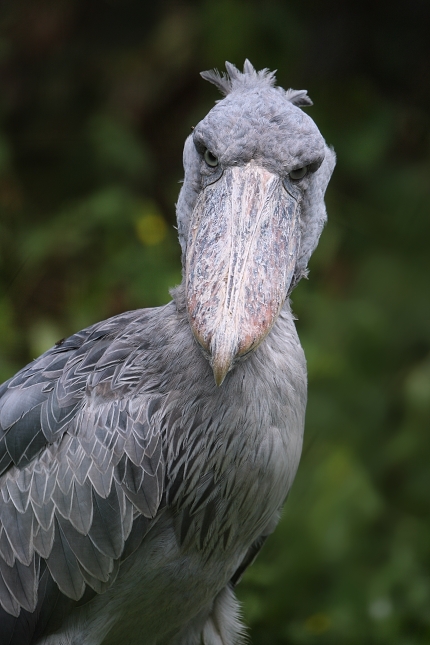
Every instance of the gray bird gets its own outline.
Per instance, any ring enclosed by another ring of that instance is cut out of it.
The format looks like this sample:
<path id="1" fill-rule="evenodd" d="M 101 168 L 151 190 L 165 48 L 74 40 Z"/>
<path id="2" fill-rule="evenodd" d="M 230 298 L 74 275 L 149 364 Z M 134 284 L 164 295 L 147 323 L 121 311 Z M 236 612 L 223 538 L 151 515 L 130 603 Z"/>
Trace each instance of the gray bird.
<path id="1" fill-rule="evenodd" d="M 60 342 L 0 387 L 0 645 L 232 645 L 242 642 L 243 630 L 233 588 L 277 523 L 300 459 L 306 400 L 306 368 L 289 303 L 289 294 L 306 272 L 326 218 L 324 195 L 335 161 L 313 121 L 299 107 L 312 104 L 305 91 L 282 90 L 268 70 L 257 71 L 246 60 L 243 73 L 227 62 L 227 76 L 212 70 L 201 74 L 225 95 L 195 128 L 184 145 L 185 177 L 177 205 L 178 232 L 182 249 L 183 279 L 167 306 L 128 312 L 92 326 Z"/>

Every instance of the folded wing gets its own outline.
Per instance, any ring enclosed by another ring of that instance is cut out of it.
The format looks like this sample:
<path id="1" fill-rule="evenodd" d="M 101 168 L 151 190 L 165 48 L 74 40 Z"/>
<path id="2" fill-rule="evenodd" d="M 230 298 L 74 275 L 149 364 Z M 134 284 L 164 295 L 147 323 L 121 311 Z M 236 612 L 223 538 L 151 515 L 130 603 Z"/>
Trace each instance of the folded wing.
<path id="1" fill-rule="evenodd" d="M 100 594 L 111 585 L 118 571 L 119 561 L 137 547 L 159 512 L 163 493 L 164 467 L 162 448 L 161 397 L 152 390 L 134 395 L 137 383 L 143 379 L 142 372 L 133 359 L 142 350 L 135 338 L 132 343 L 127 330 L 135 317 L 137 312 L 120 316 L 88 329 L 59 344 L 24 369 L 0 388 L 0 605 L 9 615 L 17 617 L 21 611 L 34 612 L 38 606 L 40 581 L 49 575 L 64 595 L 76 601 L 82 598 L 87 587 Z M 139 536 L 131 535 L 133 524 L 139 521 Z"/>

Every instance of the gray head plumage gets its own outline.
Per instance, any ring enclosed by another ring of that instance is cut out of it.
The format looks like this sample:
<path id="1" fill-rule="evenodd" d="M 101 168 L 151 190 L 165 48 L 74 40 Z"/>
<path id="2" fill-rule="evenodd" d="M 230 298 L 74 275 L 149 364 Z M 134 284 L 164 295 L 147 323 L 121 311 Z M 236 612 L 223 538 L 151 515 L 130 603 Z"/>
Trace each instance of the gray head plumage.
<path id="1" fill-rule="evenodd" d="M 222 74 L 216 69 L 201 72 L 201 77 L 213 84 L 219 89 L 222 94 L 226 96 L 234 91 L 239 91 L 249 89 L 254 89 L 259 86 L 262 87 L 275 87 L 276 77 L 275 78 L 276 71 L 271 72 L 268 68 L 258 71 L 254 68 L 248 59 L 246 59 L 244 65 L 243 73 L 232 64 L 227 61 L 226 66 L 227 74 Z M 307 95 L 307 90 L 286 90 L 279 87 L 276 89 L 284 94 L 286 99 L 295 105 L 300 106 L 308 106 L 312 105 L 312 101 Z"/>

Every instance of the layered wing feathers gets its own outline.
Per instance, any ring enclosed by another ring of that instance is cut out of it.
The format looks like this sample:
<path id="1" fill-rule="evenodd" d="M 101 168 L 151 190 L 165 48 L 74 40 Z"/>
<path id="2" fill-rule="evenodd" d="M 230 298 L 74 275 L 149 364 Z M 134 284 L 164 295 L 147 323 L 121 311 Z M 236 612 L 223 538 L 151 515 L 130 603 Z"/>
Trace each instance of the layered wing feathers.
<path id="1" fill-rule="evenodd" d="M 39 569 L 42 557 L 46 562 L 48 571 L 62 593 L 76 601 L 82 597 L 87 586 L 100 593 L 111 585 L 117 573 L 119 560 L 137 547 L 158 511 L 163 494 L 164 466 L 161 445 L 160 417 L 161 398 L 155 394 L 137 391 L 136 386 L 143 378 L 135 359 L 141 350 L 132 324 L 137 315 L 135 311 L 90 328 L 60 343 L 21 371 L 0 388 L 0 604 L 7 613 L 17 617 L 22 608 L 29 612 L 35 611 L 38 599 Z M 134 520 L 143 515 L 144 524 L 139 523 L 139 532 L 131 534 Z"/>

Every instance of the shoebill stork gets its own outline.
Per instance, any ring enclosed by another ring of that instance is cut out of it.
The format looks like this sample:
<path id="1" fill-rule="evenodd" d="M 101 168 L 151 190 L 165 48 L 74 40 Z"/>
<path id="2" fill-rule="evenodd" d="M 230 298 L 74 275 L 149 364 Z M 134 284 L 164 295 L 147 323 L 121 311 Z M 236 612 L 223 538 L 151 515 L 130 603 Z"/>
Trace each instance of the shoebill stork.
<path id="1" fill-rule="evenodd" d="M 257 71 L 246 60 L 243 73 L 227 62 L 227 76 L 212 71 L 201 74 L 224 94 L 186 140 L 184 154 L 185 177 L 177 205 L 178 229 L 183 261 L 183 279 L 167 306 L 129 312 L 96 324 L 60 342 L 0 387 L 0 641 L 2 645 L 201 645 L 232 645 L 241 641 L 243 632 L 233 588 L 277 523 L 300 459 L 306 399 L 306 368 L 288 297 L 303 276 L 325 221 L 324 193 L 334 166 L 334 156 L 314 123 L 300 107 L 312 104 L 306 93 L 276 87 L 273 72 Z"/>

